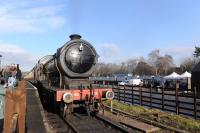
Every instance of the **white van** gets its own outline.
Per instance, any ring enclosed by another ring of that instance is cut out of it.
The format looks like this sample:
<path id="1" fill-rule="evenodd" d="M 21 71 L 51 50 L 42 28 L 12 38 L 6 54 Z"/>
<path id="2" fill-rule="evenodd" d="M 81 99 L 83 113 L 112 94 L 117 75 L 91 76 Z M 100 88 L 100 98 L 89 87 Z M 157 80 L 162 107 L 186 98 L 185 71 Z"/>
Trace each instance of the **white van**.
<path id="1" fill-rule="evenodd" d="M 129 82 L 130 85 L 137 86 L 144 84 L 143 83 L 141 79 L 130 79 Z"/>

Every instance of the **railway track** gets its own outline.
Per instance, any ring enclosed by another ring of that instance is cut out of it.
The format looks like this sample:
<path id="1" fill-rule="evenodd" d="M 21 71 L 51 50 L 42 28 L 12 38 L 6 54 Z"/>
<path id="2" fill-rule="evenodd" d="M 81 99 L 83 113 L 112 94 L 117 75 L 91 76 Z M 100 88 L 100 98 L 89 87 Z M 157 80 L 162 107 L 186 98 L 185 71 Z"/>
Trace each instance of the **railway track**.
<path id="1" fill-rule="evenodd" d="M 126 133 L 133 132 L 133 130 L 129 129 L 126 128 L 122 126 L 117 123 L 115 123 L 109 120 L 102 116 L 97 114 L 89 116 L 88 117 L 87 113 L 74 112 L 74 113 L 67 115 L 64 119 L 64 120 L 74 133 L 109 133 Z"/>
<path id="2" fill-rule="evenodd" d="M 45 115 L 48 122 L 49 128 L 48 126 L 49 131 L 47 132 L 66 133 L 108 133 L 127 133 L 134 132 L 134 130 L 130 128 L 123 127 L 123 126 L 108 119 L 102 116 L 97 114 L 89 116 L 85 113 L 76 112 L 66 115 L 68 116 L 63 117 L 56 114 L 45 112 Z"/>
<path id="3" fill-rule="evenodd" d="M 109 120 L 102 116 L 97 114 L 91 114 L 91 116 L 88 116 L 87 112 L 82 110 L 83 109 L 75 109 L 73 113 L 69 114 L 68 115 L 64 117 L 60 114 L 53 113 L 49 112 L 44 108 L 47 107 L 41 104 L 40 107 L 43 111 L 41 112 L 44 119 L 43 121 L 45 126 L 48 133 L 104 133 L 127 133 L 134 132 L 134 130 L 130 128 L 126 128 L 118 123 L 114 123 L 113 121 Z M 39 98 L 39 94 L 37 93 L 38 98 Z M 30 82 L 30 84 L 35 85 Z M 39 101 L 38 101 L 39 103 L 41 102 Z"/>

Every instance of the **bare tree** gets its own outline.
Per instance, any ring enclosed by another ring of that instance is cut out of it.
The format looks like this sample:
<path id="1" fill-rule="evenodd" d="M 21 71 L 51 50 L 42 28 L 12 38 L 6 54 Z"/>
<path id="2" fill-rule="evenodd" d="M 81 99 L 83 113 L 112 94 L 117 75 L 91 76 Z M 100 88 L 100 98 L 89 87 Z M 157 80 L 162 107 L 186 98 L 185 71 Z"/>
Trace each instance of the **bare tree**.
<path id="1" fill-rule="evenodd" d="M 173 61 L 173 59 L 171 55 L 166 55 L 162 57 L 159 57 L 157 61 L 156 60 L 157 73 L 160 74 L 164 74 L 164 75 L 168 74 L 169 69 L 173 66 L 174 66 Z"/>
<path id="2" fill-rule="evenodd" d="M 145 59 L 141 56 L 142 57 L 131 59 L 130 59 L 126 62 L 127 64 L 127 69 L 129 73 L 133 73 L 134 75 L 134 71 L 137 66 L 139 62 L 145 62 Z"/>
<path id="3" fill-rule="evenodd" d="M 167 74 L 170 68 L 174 66 L 173 61 L 173 57 L 170 55 L 166 54 L 165 56 L 161 56 L 160 54 L 160 50 L 159 49 L 155 49 L 157 50 L 153 50 L 150 54 L 149 52 L 148 58 L 149 56 L 148 60 L 149 62 L 153 67 L 155 71 L 155 75 L 166 74 Z"/>
<path id="4" fill-rule="evenodd" d="M 182 72 L 189 71 L 189 73 L 197 62 L 194 58 L 187 58 L 184 60 L 183 61 L 180 66 L 180 71 Z"/>
<path id="5" fill-rule="evenodd" d="M 120 65 L 113 64 L 111 63 L 106 63 L 108 64 L 104 63 L 98 63 L 95 68 L 94 73 L 95 76 L 110 76 L 115 73 L 117 73 L 121 71 L 121 69 Z"/>
<path id="6" fill-rule="evenodd" d="M 154 68 L 147 63 L 143 61 L 141 61 L 141 63 L 140 61 L 135 69 L 135 74 L 142 75 L 152 75 L 154 72 Z"/>
<path id="7" fill-rule="evenodd" d="M 162 74 L 168 74 L 171 70 L 175 68 L 173 62 L 173 58 L 171 55 L 167 55 L 167 54 L 163 56 L 160 55 L 160 50 L 158 49 L 154 50 L 148 55 L 148 62 L 142 57 L 140 57 L 128 60 L 128 61 L 121 62 L 120 64 L 107 63 L 98 63 L 95 68 L 94 75 L 99 76 L 109 76 L 116 73 L 128 73 L 132 72 L 134 74 L 144 75 L 148 75 L 157 74 L 155 75 Z"/>
<path id="8" fill-rule="evenodd" d="M 149 53 L 148 58 L 149 56 L 148 60 L 150 64 L 154 67 L 155 71 L 155 75 L 158 75 L 158 69 L 159 65 L 158 67 L 159 63 L 157 62 L 160 57 L 160 50 L 158 49 L 155 50 L 153 50 L 153 51 Z"/>
<path id="9" fill-rule="evenodd" d="M 127 67 L 125 62 L 121 62 L 121 67 L 120 72 L 122 73 L 126 73 L 127 71 Z"/>
<path id="10" fill-rule="evenodd" d="M 132 73 L 136 67 L 139 61 L 137 60 L 139 59 L 129 59 L 127 62 L 127 68 L 129 73 Z"/>

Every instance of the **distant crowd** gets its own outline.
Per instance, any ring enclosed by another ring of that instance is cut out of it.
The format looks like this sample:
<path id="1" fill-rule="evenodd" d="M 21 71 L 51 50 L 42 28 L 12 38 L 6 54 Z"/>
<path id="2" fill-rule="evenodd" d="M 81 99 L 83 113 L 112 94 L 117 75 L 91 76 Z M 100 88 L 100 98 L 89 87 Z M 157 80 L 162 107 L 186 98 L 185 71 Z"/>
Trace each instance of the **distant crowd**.
<path id="1" fill-rule="evenodd" d="M 13 65 L 8 66 L 3 69 L 1 69 L 0 74 L 0 85 L 1 83 L 4 87 L 5 88 L 11 88 L 11 89 L 16 87 L 18 85 L 18 81 L 20 81 L 22 77 L 22 74 L 20 68 L 19 70 L 19 66 L 17 63 L 17 66 Z"/>

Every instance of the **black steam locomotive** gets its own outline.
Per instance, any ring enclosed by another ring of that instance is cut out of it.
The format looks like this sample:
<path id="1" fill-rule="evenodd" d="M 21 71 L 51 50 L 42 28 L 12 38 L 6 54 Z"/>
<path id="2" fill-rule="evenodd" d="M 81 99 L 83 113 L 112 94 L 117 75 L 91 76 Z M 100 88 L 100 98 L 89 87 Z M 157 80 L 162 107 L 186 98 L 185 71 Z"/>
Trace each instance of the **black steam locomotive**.
<path id="1" fill-rule="evenodd" d="M 44 106 L 48 107 L 49 110 L 55 112 L 59 111 L 66 112 L 72 112 L 74 107 L 78 105 L 82 106 L 91 111 L 95 110 L 99 110 L 101 106 L 101 98 L 113 99 L 114 94 L 111 88 L 101 88 L 92 86 L 91 80 L 89 82 L 89 77 L 92 73 L 96 63 L 98 59 L 98 55 L 96 51 L 92 45 L 88 42 L 82 39 L 80 35 L 75 34 L 70 36 L 70 40 L 60 48 L 56 50 L 58 51 L 54 55 L 50 55 L 46 56 L 39 60 L 35 67 L 33 69 L 33 76 L 35 84 L 39 86 L 38 88 L 41 99 Z"/>

